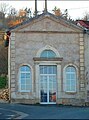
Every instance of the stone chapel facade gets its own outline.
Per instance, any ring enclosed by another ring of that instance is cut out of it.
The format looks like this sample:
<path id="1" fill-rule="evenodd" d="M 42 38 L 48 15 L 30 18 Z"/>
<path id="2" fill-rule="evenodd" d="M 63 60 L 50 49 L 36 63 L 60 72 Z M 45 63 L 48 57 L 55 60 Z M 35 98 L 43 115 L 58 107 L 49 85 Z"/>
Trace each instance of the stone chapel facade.
<path id="1" fill-rule="evenodd" d="M 88 39 L 88 35 L 84 34 L 83 29 L 75 24 L 62 18 L 63 17 L 56 17 L 56 16 L 52 14 L 47 12 L 37 16 L 11 30 L 11 34 L 8 52 L 9 53 L 8 62 L 9 60 L 8 68 L 10 96 L 10 101 L 13 102 L 21 103 L 38 104 L 36 103 L 43 104 L 52 104 L 81 105 L 85 105 L 85 102 L 88 102 L 87 92 L 88 90 L 88 77 L 86 77 L 86 74 L 88 74 L 88 70 L 86 69 L 88 65 L 87 55 L 88 53 L 88 46 L 86 49 L 85 44 L 87 45 Z"/>

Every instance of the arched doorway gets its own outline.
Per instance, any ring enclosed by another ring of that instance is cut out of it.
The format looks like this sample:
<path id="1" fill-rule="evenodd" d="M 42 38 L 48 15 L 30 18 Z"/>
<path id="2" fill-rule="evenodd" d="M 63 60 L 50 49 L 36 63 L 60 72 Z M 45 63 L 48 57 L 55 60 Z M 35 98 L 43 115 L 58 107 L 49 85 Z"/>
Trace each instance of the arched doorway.
<path id="1" fill-rule="evenodd" d="M 48 46 L 44 46 L 46 47 L 40 49 L 37 53 L 36 57 L 33 58 L 35 64 L 35 68 L 36 74 L 35 73 L 36 81 L 36 99 L 40 101 L 38 102 L 41 104 L 56 104 L 57 102 L 57 100 L 61 90 L 61 62 L 63 59 L 64 58 L 60 57 L 59 53 L 56 49 L 52 47 L 47 45 Z"/>

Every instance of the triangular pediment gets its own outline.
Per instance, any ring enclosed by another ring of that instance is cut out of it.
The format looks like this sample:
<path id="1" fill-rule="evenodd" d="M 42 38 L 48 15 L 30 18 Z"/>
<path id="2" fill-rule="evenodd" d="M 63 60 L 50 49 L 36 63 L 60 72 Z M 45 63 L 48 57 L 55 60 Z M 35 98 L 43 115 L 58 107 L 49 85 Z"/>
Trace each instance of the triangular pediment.
<path id="1" fill-rule="evenodd" d="M 72 23 L 65 20 L 60 17 L 61 18 L 57 18 L 53 16 L 49 15 L 51 14 L 46 14 L 44 15 L 43 15 L 31 20 L 32 21 L 28 20 L 30 21 L 26 23 L 21 25 L 13 30 L 11 31 L 25 31 L 23 32 L 30 31 L 41 31 L 39 32 L 44 31 L 52 31 L 57 32 L 55 31 L 60 32 L 80 32 L 83 30 L 81 28 L 74 24 L 72 24 Z"/>

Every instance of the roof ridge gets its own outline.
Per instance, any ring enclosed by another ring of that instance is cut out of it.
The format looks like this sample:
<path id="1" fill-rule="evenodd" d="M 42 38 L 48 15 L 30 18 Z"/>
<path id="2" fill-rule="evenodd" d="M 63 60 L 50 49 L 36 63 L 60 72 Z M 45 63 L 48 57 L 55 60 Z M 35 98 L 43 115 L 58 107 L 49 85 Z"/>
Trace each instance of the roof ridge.
<path id="1" fill-rule="evenodd" d="M 47 11 L 48 12 L 43 12 L 43 13 L 36 16 L 32 17 L 25 21 L 24 21 L 21 23 L 15 26 L 10 27 L 9 30 L 12 30 L 22 25 L 25 25 L 27 23 L 31 22 L 31 21 L 36 19 L 40 17 L 41 16 L 49 15 L 55 18 L 55 19 L 59 19 L 57 20 L 61 19 L 66 23 L 70 25 L 72 24 L 73 26 L 77 26 L 76 27 L 81 29 L 82 28 L 77 25 L 77 24 L 70 20 L 68 20 L 61 16 L 57 16 Z"/>

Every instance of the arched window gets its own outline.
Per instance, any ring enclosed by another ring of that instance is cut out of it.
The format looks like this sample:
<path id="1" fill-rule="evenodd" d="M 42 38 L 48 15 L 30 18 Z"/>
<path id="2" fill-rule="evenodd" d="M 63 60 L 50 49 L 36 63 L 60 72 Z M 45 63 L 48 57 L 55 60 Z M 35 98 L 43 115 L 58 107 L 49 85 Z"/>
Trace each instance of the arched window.
<path id="1" fill-rule="evenodd" d="M 42 52 L 40 57 L 45 58 L 52 58 L 56 57 L 56 54 L 51 50 L 45 50 Z"/>
<path id="2" fill-rule="evenodd" d="M 65 91 L 68 92 L 76 92 L 76 78 L 77 80 L 76 72 L 76 68 L 73 66 L 68 66 L 67 68 L 66 66 L 65 73 Z"/>
<path id="3" fill-rule="evenodd" d="M 31 72 L 31 68 L 29 66 L 25 65 L 24 65 L 20 67 L 19 72 L 19 87 L 21 92 L 30 92 L 31 90 L 32 83 Z"/>

